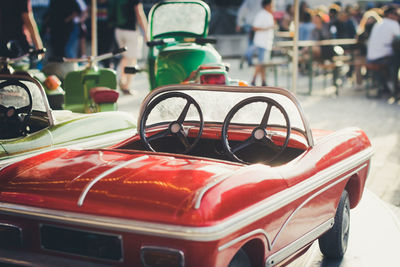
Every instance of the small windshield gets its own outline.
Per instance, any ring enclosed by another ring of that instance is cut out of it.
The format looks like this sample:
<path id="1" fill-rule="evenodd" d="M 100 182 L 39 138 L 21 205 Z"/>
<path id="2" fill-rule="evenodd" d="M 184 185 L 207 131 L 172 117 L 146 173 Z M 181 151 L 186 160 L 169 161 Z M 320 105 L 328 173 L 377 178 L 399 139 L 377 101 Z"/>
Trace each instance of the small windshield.
<path id="1" fill-rule="evenodd" d="M 290 125 L 293 130 L 298 130 L 307 138 L 307 123 L 297 102 L 293 100 L 289 92 L 283 89 L 272 88 L 269 92 L 265 89 L 257 91 L 250 88 L 242 90 L 236 87 L 224 87 L 219 90 L 214 87 L 209 91 L 205 87 L 193 89 L 179 90 L 175 89 L 170 91 L 181 92 L 190 96 L 199 104 L 205 122 L 219 123 L 223 123 L 229 111 L 237 104 L 243 100 L 253 97 L 258 97 L 262 99 L 268 98 L 279 103 L 287 113 L 290 121 Z M 147 126 L 156 125 L 162 123 L 175 121 L 178 118 L 188 101 L 186 99 L 178 97 L 168 98 L 162 101 L 154 107 L 147 120 Z M 260 124 L 267 108 L 268 104 L 261 100 L 243 106 L 235 115 L 231 121 L 232 124 L 241 125 L 248 125 L 255 126 Z M 268 126 L 278 126 L 286 127 L 287 123 L 283 114 L 276 106 L 273 106 L 268 120 Z M 190 105 L 185 121 L 199 121 L 199 115 L 194 105 Z M 149 99 L 150 103 L 164 92 L 160 92 Z M 142 103 L 145 105 L 146 101 Z M 142 113 L 144 106 L 142 106 Z"/>
<path id="2" fill-rule="evenodd" d="M 7 85 L 3 82 L 7 81 L 1 78 L 0 83 L 0 105 L 7 107 L 11 107 L 20 108 L 29 105 L 29 98 L 28 94 L 24 88 L 15 84 Z M 46 112 L 46 109 L 43 101 L 43 97 L 40 92 L 41 89 L 37 87 L 35 83 L 28 81 L 18 81 L 27 86 L 32 96 L 33 106 L 33 110 L 39 111 Z"/>
<path id="3" fill-rule="evenodd" d="M 169 2 L 167 3 L 163 3 L 154 7 L 151 19 L 151 37 L 153 38 L 168 33 L 184 32 L 206 37 L 208 24 L 208 12 L 205 6 L 197 2 Z"/>

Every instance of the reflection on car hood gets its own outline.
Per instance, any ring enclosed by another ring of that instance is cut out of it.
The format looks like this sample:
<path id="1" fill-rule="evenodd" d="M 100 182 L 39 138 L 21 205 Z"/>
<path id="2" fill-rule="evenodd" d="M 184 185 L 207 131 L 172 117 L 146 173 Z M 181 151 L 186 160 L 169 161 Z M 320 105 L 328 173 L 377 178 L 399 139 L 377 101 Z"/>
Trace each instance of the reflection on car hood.
<path id="1" fill-rule="evenodd" d="M 194 207 L 205 188 L 212 187 L 227 178 L 234 178 L 241 184 L 246 183 L 245 187 L 251 187 L 246 179 L 239 177 L 238 172 L 254 167 L 225 162 L 213 161 L 202 158 L 186 157 L 168 154 L 145 153 L 140 151 L 102 150 L 91 150 L 87 151 L 59 149 L 36 156 L 7 167 L 0 172 L 0 201 L 45 208 L 124 218 L 172 223 L 190 223 L 194 218 L 190 219 L 185 211 L 190 210 L 205 220 L 201 210 Z M 281 179 L 276 179 L 275 183 L 280 185 L 273 190 L 279 190 L 283 188 L 284 184 Z M 215 212 L 207 217 L 222 216 L 221 210 L 218 216 Z M 222 211 L 225 213 L 233 211 L 232 207 Z M 204 205 L 217 205 L 206 200 Z M 235 183 L 230 183 L 229 187 L 236 187 Z M 268 193 L 264 187 L 263 192 Z"/>

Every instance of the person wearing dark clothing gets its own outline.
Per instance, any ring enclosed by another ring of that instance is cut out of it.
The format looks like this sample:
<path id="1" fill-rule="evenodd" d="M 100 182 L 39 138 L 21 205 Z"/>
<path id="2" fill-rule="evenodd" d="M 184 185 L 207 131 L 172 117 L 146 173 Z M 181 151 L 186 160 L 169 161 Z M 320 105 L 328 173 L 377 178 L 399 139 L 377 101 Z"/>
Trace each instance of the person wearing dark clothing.
<path id="1" fill-rule="evenodd" d="M 110 0 L 98 0 L 97 3 L 97 40 L 98 54 L 100 55 L 111 51 L 115 42 L 116 42 L 114 34 L 114 28 L 112 23 L 110 20 L 110 11 L 109 13 L 110 5 Z M 102 60 L 101 64 L 105 67 L 110 67 L 110 62 L 111 64 L 112 59 Z"/>
<path id="2" fill-rule="evenodd" d="M 317 14 L 313 16 L 313 22 L 315 26 L 311 33 L 311 39 L 315 41 L 319 41 L 329 39 L 333 38 L 332 37 L 328 24 L 323 21 L 321 14 Z M 319 46 L 317 45 L 312 47 L 313 57 L 317 60 L 324 60 L 331 59 L 334 55 L 334 51 L 332 46 L 327 45 Z"/>
<path id="3" fill-rule="evenodd" d="M 50 4 L 46 16 L 45 22 L 50 34 L 50 43 L 52 50 L 52 56 L 56 58 L 61 58 L 66 56 L 66 46 L 73 28 L 73 20 L 81 11 L 81 10 L 76 0 L 50 0 Z"/>
<path id="4" fill-rule="evenodd" d="M 127 66 L 135 66 L 138 58 L 142 56 L 142 49 L 143 41 L 142 32 L 147 42 L 146 32 L 147 28 L 147 20 L 143 10 L 143 5 L 141 0 L 114 0 L 110 10 L 111 19 L 114 23 L 115 27 L 115 36 L 119 46 L 124 47 L 126 46 L 128 50 L 122 56 L 120 63 L 120 83 L 119 83 L 121 91 L 126 94 L 131 94 L 129 87 L 132 75 L 128 75 L 124 73 L 124 68 Z M 137 26 L 141 27 L 142 33 L 140 31 Z"/>
<path id="5" fill-rule="evenodd" d="M 14 42 L 18 49 L 19 55 L 27 53 L 31 45 L 28 41 L 28 39 L 24 32 L 24 27 L 26 28 L 30 36 L 36 49 L 42 49 L 43 47 L 42 43 L 33 14 L 30 0 L 18 0 L 8 1 L 2 0 L 0 3 L 0 56 L 6 56 L 8 53 L 7 43 Z"/>

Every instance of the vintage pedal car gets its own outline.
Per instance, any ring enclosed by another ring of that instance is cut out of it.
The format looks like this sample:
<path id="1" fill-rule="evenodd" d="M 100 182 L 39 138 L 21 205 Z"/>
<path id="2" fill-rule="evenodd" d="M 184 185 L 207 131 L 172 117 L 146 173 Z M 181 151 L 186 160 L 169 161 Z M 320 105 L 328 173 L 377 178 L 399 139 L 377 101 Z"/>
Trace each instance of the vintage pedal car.
<path id="1" fill-rule="evenodd" d="M 15 259 L 26 263 L 49 262 L 54 266 L 90 263 L 118 266 L 269 266 L 287 263 L 302 253 L 318 238 L 324 256 L 340 259 L 346 251 L 349 229 L 350 208 L 355 207 L 360 201 L 369 169 L 372 150 L 368 137 L 359 128 L 348 128 L 334 132 L 311 129 L 296 98 L 287 90 L 268 87 L 243 87 L 188 85 L 171 85 L 153 90 L 143 101 L 138 121 L 139 133 L 110 148 L 87 150 L 57 149 L 10 165 L 0 170 L 0 262 L 12 263 Z"/>
<path id="2" fill-rule="evenodd" d="M 129 114 L 122 112 L 109 112 L 98 114 L 80 114 L 65 110 L 51 110 L 42 85 L 35 79 L 26 74 L 0 74 L 0 166 L 32 153 L 36 153 L 56 147 L 65 146 L 78 145 L 84 148 L 96 148 L 105 147 L 119 142 L 131 136 L 137 125 Z"/>

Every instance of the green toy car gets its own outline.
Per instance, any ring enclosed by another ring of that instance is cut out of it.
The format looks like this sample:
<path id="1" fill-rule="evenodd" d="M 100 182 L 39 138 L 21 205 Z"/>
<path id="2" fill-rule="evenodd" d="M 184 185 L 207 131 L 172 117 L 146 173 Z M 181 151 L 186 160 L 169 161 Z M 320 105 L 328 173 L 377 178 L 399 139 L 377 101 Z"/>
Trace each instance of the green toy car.
<path id="1" fill-rule="evenodd" d="M 132 135 L 137 129 L 133 117 L 126 113 L 117 111 L 88 114 L 80 114 L 67 110 L 51 110 L 45 92 L 40 82 L 33 78 L 27 73 L 18 74 L 0 74 L 0 166 L 28 155 L 61 146 L 66 147 L 75 146 L 84 148 L 102 148 L 117 143 Z"/>
<path id="2" fill-rule="evenodd" d="M 209 7 L 205 2 L 193 0 L 191 1 L 174 1 L 173 0 L 159 2 L 152 7 L 149 14 L 149 35 L 150 41 L 147 42 L 149 49 L 146 68 L 142 68 L 138 66 L 124 68 L 125 73 L 134 74 L 145 70 L 148 71 L 150 90 L 154 89 L 161 86 L 173 84 L 185 84 L 189 83 L 200 84 L 210 84 L 244 86 L 248 85 L 246 81 L 231 79 L 228 75 L 229 67 L 222 62 L 222 57 L 212 45 L 217 40 L 212 38 L 207 38 L 210 19 L 210 11 Z"/>

